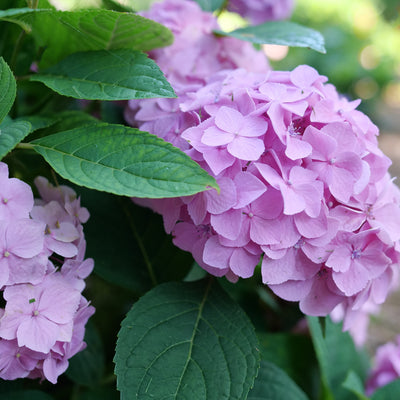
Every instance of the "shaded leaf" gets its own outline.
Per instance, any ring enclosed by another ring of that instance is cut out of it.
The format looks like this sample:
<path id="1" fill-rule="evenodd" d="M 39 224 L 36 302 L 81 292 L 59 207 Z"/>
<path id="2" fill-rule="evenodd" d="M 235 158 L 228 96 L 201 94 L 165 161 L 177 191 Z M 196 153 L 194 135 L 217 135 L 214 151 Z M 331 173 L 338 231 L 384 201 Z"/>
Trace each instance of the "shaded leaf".
<path id="1" fill-rule="evenodd" d="M 41 138 L 31 142 L 35 150 L 44 157 L 49 164 L 63 177 L 79 185 L 98 190 L 105 191 L 120 195 L 155 198 L 185 196 L 205 190 L 208 186 L 217 187 L 215 180 L 211 177 L 184 153 L 156 136 L 128 127 L 103 123 L 70 130 Z"/>
<path id="2" fill-rule="evenodd" d="M 364 386 L 360 378 L 354 371 L 350 370 L 343 384 L 343 388 L 344 387 L 355 394 L 359 400 L 369 400 L 369 398 L 365 395 L 365 391 Z"/>
<path id="3" fill-rule="evenodd" d="M 171 237 L 166 235 L 163 226 L 161 217 L 150 210 L 137 206 L 129 199 L 123 199 L 107 193 L 103 193 L 81 188 L 79 191 L 82 197 L 82 204 L 89 209 L 91 215 L 89 220 L 85 225 L 85 235 L 90 238 L 87 244 L 87 256 L 95 259 L 95 273 L 107 281 L 136 293 L 142 294 L 153 286 L 149 272 L 147 262 L 151 265 L 157 282 L 180 280 L 186 275 L 193 261 L 190 254 L 179 249 L 173 245 Z"/>
<path id="4" fill-rule="evenodd" d="M 74 382 L 84 386 L 94 386 L 98 385 L 105 371 L 105 355 L 103 345 L 100 336 L 93 323 L 89 321 L 85 328 L 85 336 L 84 341 L 87 343 L 87 347 L 69 360 L 69 366 L 66 372 L 67 376 Z"/>
<path id="5" fill-rule="evenodd" d="M 258 333 L 258 337 L 260 342 L 260 350 L 262 359 L 273 363 L 278 367 L 285 371 L 306 393 L 317 395 L 319 389 L 315 384 L 315 379 L 318 369 L 317 362 L 313 348 L 311 339 L 307 336 L 284 333 Z"/>
<path id="6" fill-rule="evenodd" d="M 16 117 L 15 121 L 22 121 L 27 122 L 31 124 L 31 128 L 30 133 L 40 129 L 46 128 L 50 126 L 55 123 L 58 119 L 51 117 L 45 117 L 38 115 L 32 115 L 34 116 L 29 116 L 17 118 Z"/>
<path id="7" fill-rule="evenodd" d="M 7 63 L 6 63 L 2 57 L 0 57 L 0 123 L 9 112 L 14 102 L 16 95 L 16 82 L 13 74 Z"/>
<path id="8" fill-rule="evenodd" d="M 22 120 L 13 120 L 10 118 L 6 118 L 0 125 L 0 159 L 4 157 L 7 154 L 20 142 L 32 131 L 32 126 L 30 122 Z"/>
<path id="9" fill-rule="evenodd" d="M 259 358 L 254 330 L 248 318 L 240 308 L 218 285 L 215 280 L 205 280 L 192 283 L 169 283 L 158 286 L 141 298 L 132 308 L 123 322 L 118 337 L 115 359 L 117 379 L 117 386 L 125 400 L 136 399 L 181 399 L 202 400 L 245 399 L 257 373 Z"/>
<path id="10" fill-rule="evenodd" d="M 208 11 L 211 12 L 215 11 L 219 9 L 224 5 L 225 1 L 226 0 L 195 0 L 200 6 L 204 11 Z"/>
<path id="11" fill-rule="evenodd" d="M 28 33 L 32 32 L 32 28 L 30 24 L 26 22 L 22 19 L 19 19 L 18 16 L 22 16 L 30 13 L 34 13 L 36 11 L 30 8 L 10 8 L 12 9 L 2 10 L 0 12 L 0 20 L 14 23 L 18 25 Z"/>
<path id="12" fill-rule="evenodd" d="M 22 391 L 9 392 L 7 393 L 7 397 L 8 399 L 17 400 L 53 400 L 53 397 L 46 393 L 38 390 L 20 390 Z"/>
<path id="13" fill-rule="evenodd" d="M 143 53 L 128 49 L 120 49 L 111 51 L 95 51 L 74 53 L 59 63 L 40 74 L 34 75 L 31 80 L 41 82 L 59 94 L 79 99 L 98 100 L 124 100 L 157 97 L 176 97 L 172 88 L 156 64 Z"/>
<path id="14" fill-rule="evenodd" d="M 259 44 L 268 44 L 285 45 L 295 47 L 307 47 L 322 53 L 326 53 L 326 50 L 324 46 L 324 38 L 319 32 L 307 27 L 302 26 L 296 23 L 288 21 L 271 21 L 258 25 L 245 27 L 229 32 L 215 31 L 218 35 L 229 36 L 246 41 Z"/>
<path id="15" fill-rule="evenodd" d="M 371 400 L 392 400 L 397 399 L 399 398 L 400 390 L 400 379 L 398 379 L 380 388 L 375 392 L 373 394 L 371 398 Z"/>
<path id="16" fill-rule="evenodd" d="M 323 335 L 321 325 L 317 317 L 307 317 L 317 358 L 320 366 L 323 384 L 326 391 L 326 398 L 346 400 L 355 399 L 356 395 L 346 389 L 343 385 L 347 377 L 350 370 L 354 371 L 363 381 L 366 377 L 368 365 L 364 354 L 356 350 L 354 343 L 348 332 L 342 332 L 342 328 L 341 324 L 335 324 L 327 317 L 325 323 L 325 334 Z"/>
<path id="17" fill-rule="evenodd" d="M 259 371 L 253 388 L 250 392 L 247 398 L 249 400 L 275 400 L 279 399 L 292 400 L 307 400 L 308 398 L 305 394 L 285 372 L 270 362 L 263 360 L 261 362 Z"/>
<path id="18" fill-rule="evenodd" d="M 56 63 L 68 55 L 78 51 L 101 50 L 108 50 L 122 48 L 146 51 L 171 44 L 173 39 L 172 33 L 162 25 L 132 13 L 121 13 L 113 11 L 97 9 L 76 11 L 34 10 L 27 10 L 10 13 L 10 10 L 0 13 L 0 19 L 19 24 L 27 31 L 32 33 L 36 40 L 38 46 L 45 48 L 40 64 L 41 67 L 46 67 Z"/>

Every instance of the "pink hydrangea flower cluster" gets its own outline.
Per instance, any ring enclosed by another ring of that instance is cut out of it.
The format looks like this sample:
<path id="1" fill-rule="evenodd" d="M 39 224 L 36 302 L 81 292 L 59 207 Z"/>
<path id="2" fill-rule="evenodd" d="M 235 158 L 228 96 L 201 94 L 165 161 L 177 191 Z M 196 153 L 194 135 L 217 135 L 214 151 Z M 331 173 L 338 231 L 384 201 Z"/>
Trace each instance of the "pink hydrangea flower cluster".
<path id="1" fill-rule="evenodd" d="M 393 381 L 400 378 L 400 334 L 396 339 L 396 343 L 390 342 L 379 347 L 376 352 L 374 362 L 374 367 L 371 372 L 366 385 L 366 394 L 369 396 L 378 389 L 383 386 L 384 386 Z"/>
<path id="2" fill-rule="evenodd" d="M 229 0 L 227 9 L 232 12 L 236 12 L 249 20 L 252 24 L 260 24 L 267 21 L 280 20 L 290 17 L 294 7 L 294 0 Z"/>
<path id="3" fill-rule="evenodd" d="M 186 142 L 180 138 L 179 133 L 182 129 L 197 124 L 199 121 L 196 115 L 176 113 L 179 109 L 179 104 L 185 100 L 186 93 L 200 89 L 209 77 L 223 69 L 244 68 L 253 72 L 265 72 L 270 69 L 265 54 L 258 51 L 249 43 L 233 38 L 216 36 L 212 31 L 220 28 L 216 18 L 212 13 L 202 11 L 198 4 L 192 1 L 172 0 L 165 0 L 153 4 L 150 10 L 141 13 L 141 15 L 162 24 L 171 30 L 174 36 L 174 43 L 167 47 L 151 51 L 150 55 L 157 63 L 176 92 L 178 99 L 158 99 L 130 100 L 125 110 L 125 119 L 131 126 L 136 126 L 145 131 L 155 131 L 162 132 L 162 137 L 180 147 L 187 148 Z"/>
<path id="4" fill-rule="evenodd" d="M 83 341 L 86 322 L 94 312 L 94 307 L 80 294 L 85 286 L 84 280 L 93 270 L 93 259 L 84 259 L 86 244 L 83 233 L 82 225 L 89 217 L 88 211 L 80 205 L 80 201 L 73 190 L 65 186 L 53 187 L 45 178 L 39 177 L 35 182 L 42 199 L 34 201 L 33 194 L 30 186 L 16 178 L 9 178 L 7 165 L 0 162 L 0 285 L 5 303 L 5 308 L 0 310 L 0 378 L 8 380 L 27 377 L 46 379 L 53 383 L 57 382 L 58 376 L 68 368 L 68 359 L 87 346 Z"/>
<path id="5" fill-rule="evenodd" d="M 359 103 L 340 97 L 333 86 L 313 68 L 303 65 L 291 71 L 270 71 L 265 74 L 250 73 L 244 70 L 223 71 L 209 79 L 209 83 L 197 91 L 186 95 L 186 100 L 179 104 L 182 119 L 197 117 L 200 123 L 191 127 L 184 126 L 179 132 L 180 139 L 187 141 L 186 153 L 217 179 L 220 189 L 219 195 L 214 189 L 188 197 L 160 200 L 142 201 L 164 216 L 165 230 L 172 233 L 176 246 L 192 253 L 198 264 L 213 275 L 226 277 L 231 281 L 252 276 L 257 265 L 261 262 L 262 280 L 281 298 L 291 301 L 298 301 L 303 312 L 310 315 L 326 315 L 339 305 L 344 309 L 344 324 L 346 330 L 367 301 L 378 305 L 385 300 L 398 266 L 400 230 L 399 191 L 388 174 L 389 160 L 377 146 L 378 129 L 368 117 L 356 109 Z M 159 130 L 149 130 L 156 135 Z"/>

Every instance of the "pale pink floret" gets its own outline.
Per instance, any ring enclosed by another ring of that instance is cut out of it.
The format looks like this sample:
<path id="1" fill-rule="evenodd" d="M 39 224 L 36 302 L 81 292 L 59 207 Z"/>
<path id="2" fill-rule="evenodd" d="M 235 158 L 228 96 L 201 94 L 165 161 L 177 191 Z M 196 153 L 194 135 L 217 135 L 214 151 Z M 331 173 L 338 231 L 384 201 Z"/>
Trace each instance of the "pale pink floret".
<path id="1" fill-rule="evenodd" d="M 4 314 L 0 321 L 0 337 L 10 340 L 16 339 L 20 347 L 24 346 L 32 350 L 47 354 L 57 341 L 70 341 L 72 337 L 73 321 L 74 315 L 78 308 L 80 300 L 80 292 L 65 283 L 61 276 L 53 274 L 45 277 L 41 283 L 37 285 L 23 284 L 6 287 L 3 298 L 7 301 Z"/>
<path id="2" fill-rule="evenodd" d="M 8 168 L 6 164 L 0 162 L 0 220 L 14 219 L 19 218 L 28 218 L 29 213 L 33 206 L 33 196 L 32 191 L 26 183 L 18 179 L 8 177 Z"/>
<path id="3" fill-rule="evenodd" d="M 14 221 L 0 222 L 0 287 L 6 284 L 25 283 L 39 283 L 43 278 L 46 272 L 47 258 L 43 256 L 44 250 L 44 232 L 45 226 L 42 222 L 33 221 L 29 219 L 19 219 Z"/>
<path id="4" fill-rule="evenodd" d="M 389 342 L 383 345 L 378 348 L 375 355 L 374 366 L 366 384 L 366 394 L 369 396 L 378 389 L 396 379 L 400 378 L 400 336 L 397 335 L 396 342 Z"/>
<path id="5" fill-rule="evenodd" d="M 18 346 L 17 340 L 10 340 L 0 339 L 0 377 L 5 380 L 13 380 L 27 377 L 34 369 L 38 363 L 46 355 L 31 350 L 28 348 Z"/>
<path id="6" fill-rule="evenodd" d="M 57 201 L 52 201 L 42 206 L 36 206 L 32 209 L 31 214 L 33 220 L 40 221 L 46 224 L 45 234 L 45 245 L 50 254 L 54 252 L 62 256 L 70 258 L 76 255 L 78 251 L 76 246 L 73 242 L 80 238 L 79 230 L 75 227 L 73 218 L 62 207 Z"/>

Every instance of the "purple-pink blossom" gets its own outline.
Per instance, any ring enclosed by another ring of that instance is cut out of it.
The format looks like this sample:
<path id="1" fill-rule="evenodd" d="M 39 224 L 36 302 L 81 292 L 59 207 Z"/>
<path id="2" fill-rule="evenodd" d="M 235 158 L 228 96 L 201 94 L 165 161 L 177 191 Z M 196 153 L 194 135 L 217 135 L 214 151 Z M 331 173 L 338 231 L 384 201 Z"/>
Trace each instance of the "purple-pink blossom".
<path id="1" fill-rule="evenodd" d="M 219 29 L 217 19 L 212 13 L 203 11 L 195 1 L 165 0 L 161 2 L 155 2 L 148 11 L 140 12 L 141 15 L 164 25 L 171 30 L 174 36 L 174 41 L 172 45 L 151 51 L 148 55 L 155 60 L 176 92 L 178 99 L 156 99 L 130 100 L 125 110 L 125 117 L 128 123 L 144 131 L 159 132 L 159 136 L 184 150 L 188 149 L 187 141 L 182 139 L 180 132 L 192 126 L 196 126 L 200 122 L 197 112 L 179 113 L 179 108 L 188 94 L 202 88 L 210 76 L 226 69 L 243 68 L 249 71 L 258 72 L 264 72 L 270 69 L 268 62 L 264 53 L 255 49 L 252 44 L 232 37 L 223 37 L 215 35 L 213 31 Z M 245 136 L 249 131 L 242 130 L 240 137 L 236 140 L 231 140 L 230 149 L 236 154 L 242 141 L 249 147 L 257 138 Z M 254 118 L 250 117 L 248 123 Z M 230 132 L 226 132 L 228 137 Z"/>
<path id="2" fill-rule="evenodd" d="M 0 266 L 0 286 L 5 304 L 5 308 L 0 310 L 0 378 L 10 380 L 24 377 L 46 379 L 53 383 L 57 382 L 58 376 L 68 368 L 68 359 L 84 348 L 84 327 L 89 317 L 94 313 L 94 309 L 81 293 L 85 286 L 84 280 L 93 269 L 93 260 L 85 258 L 86 245 L 82 225 L 89 217 L 88 210 L 80 205 L 80 200 L 72 189 L 65 186 L 54 187 L 44 178 L 36 178 L 37 187 L 42 198 L 34 201 L 32 191 L 28 185 L 16 178 L 9 178 L 7 164 L 0 163 Z"/>
<path id="3" fill-rule="evenodd" d="M 291 16 L 294 5 L 294 0 L 228 0 L 228 10 L 237 13 L 250 20 L 254 24 L 259 24 L 268 21 L 285 19 Z"/>
<path id="4" fill-rule="evenodd" d="M 291 71 L 269 71 L 255 73 L 240 69 L 222 71 L 210 77 L 202 87 L 178 98 L 173 118 L 192 117 L 192 126 L 186 125 L 175 131 L 175 136 L 184 146 L 178 146 L 215 178 L 220 187 L 220 193 L 213 189 L 188 197 L 146 202 L 163 216 L 164 223 L 177 246 L 192 253 L 197 263 L 211 274 L 225 277 L 231 281 L 252 276 L 258 265 L 261 269 L 262 280 L 279 296 L 290 301 L 298 301 L 302 312 L 311 315 L 327 315 L 337 307 L 342 307 L 347 330 L 357 314 L 363 312 L 363 304 L 381 304 L 391 289 L 398 266 L 400 229 L 399 191 L 387 172 L 390 161 L 377 147 L 378 128 L 367 117 L 356 109 L 358 102 L 351 102 L 340 96 L 326 78 L 309 66 L 301 65 Z M 164 131 L 149 131 L 164 138 Z"/>
<path id="5" fill-rule="evenodd" d="M 379 347 L 376 351 L 374 359 L 374 364 L 366 384 L 366 394 L 369 396 L 378 389 L 396 379 L 400 378 L 400 336 L 397 337 L 395 342 L 389 342 Z"/>

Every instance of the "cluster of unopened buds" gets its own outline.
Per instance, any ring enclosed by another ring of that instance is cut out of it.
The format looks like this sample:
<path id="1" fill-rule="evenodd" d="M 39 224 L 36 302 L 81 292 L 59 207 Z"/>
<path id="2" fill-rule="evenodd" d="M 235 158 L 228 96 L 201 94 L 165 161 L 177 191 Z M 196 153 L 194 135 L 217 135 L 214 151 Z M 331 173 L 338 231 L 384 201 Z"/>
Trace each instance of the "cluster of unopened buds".
<path id="1" fill-rule="evenodd" d="M 68 368 L 68 359 L 86 347 L 83 341 L 86 322 L 94 312 L 94 308 L 81 294 L 85 286 L 84 280 L 93 270 L 93 259 L 84 259 L 86 244 L 83 233 L 82 225 L 89 217 L 88 211 L 80 205 L 80 201 L 73 190 L 64 186 L 53 187 L 45 178 L 39 177 L 34 181 L 42 198 L 35 201 L 30 186 L 16 178 L 9 178 L 7 165 L 0 162 L 0 285 L 5 305 L 0 311 L 0 378 L 10 380 L 27 377 L 45 379 L 55 384 L 58 376 Z"/>

